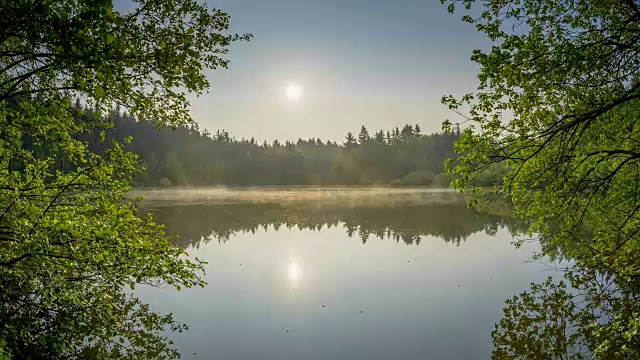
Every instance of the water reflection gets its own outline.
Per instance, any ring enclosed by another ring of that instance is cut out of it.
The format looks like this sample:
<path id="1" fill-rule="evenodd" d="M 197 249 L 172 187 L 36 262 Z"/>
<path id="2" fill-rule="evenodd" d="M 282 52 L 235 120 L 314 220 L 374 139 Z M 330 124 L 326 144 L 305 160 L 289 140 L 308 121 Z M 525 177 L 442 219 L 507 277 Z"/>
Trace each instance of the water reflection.
<path id="1" fill-rule="evenodd" d="M 301 269 L 297 261 L 292 261 L 288 268 L 288 278 L 290 282 L 290 285 L 292 289 L 296 289 L 298 288 L 301 276 Z"/>
<path id="2" fill-rule="evenodd" d="M 617 279 L 576 267 L 565 276 L 565 284 L 547 276 L 542 264 L 526 264 L 534 249 L 514 249 L 508 240 L 524 229 L 509 217 L 480 215 L 466 208 L 460 197 L 422 192 L 417 197 L 405 192 L 390 195 L 379 191 L 370 196 L 332 191 L 328 194 L 304 189 L 284 192 L 243 192 L 232 202 L 229 197 L 206 199 L 206 204 L 175 199 L 181 193 L 156 195 L 156 200 L 143 204 L 171 235 L 179 235 L 178 245 L 209 262 L 206 279 L 210 286 L 168 296 L 161 292 L 149 292 L 147 300 L 189 323 L 195 331 L 177 342 L 185 354 L 200 353 L 206 358 L 339 359 L 386 359 L 400 357 L 408 359 L 457 359 L 480 358 L 509 359 L 553 359 L 612 358 L 637 359 L 640 349 L 639 327 L 639 322 L 638 281 Z M 471 239 L 464 247 L 456 248 L 438 241 L 426 241 L 419 247 L 396 246 L 392 242 L 373 239 L 390 239 L 400 244 L 419 245 L 428 235 L 456 245 Z M 368 245 L 345 240 L 345 235 Z M 289 201 L 293 193 L 303 200 Z M 256 202 L 263 194 L 268 201 Z"/>
<path id="3" fill-rule="evenodd" d="M 458 359 L 489 358 L 492 348 L 489 335 L 500 315 L 504 299 L 527 288 L 529 283 L 547 278 L 541 266 L 526 263 L 534 249 L 530 245 L 516 250 L 509 242 L 520 227 L 507 217 L 480 215 L 466 208 L 461 198 L 431 199 L 426 195 L 405 203 L 398 201 L 319 201 L 315 200 L 255 202 L 219 200 L 196 204 L 191 201 L 147 201 L 143 205 L 170 234 L 180 236 L 178 246 L 189 247 L 189 254 L 208 262 L 205 280 L 209 286 L 175 293 L 167 289 L 140 289 L 135 291 L 160 312 L 170 312 L 190 326 L 189 334 L 172 334 L 172 339 L 187 358 L 196 352 L 199 358 L 239 359 L 381 360 L 390 358 L 417 359 Z"/>
<path id="4" fill-rule="evenodd" d="M 326 228 L 343 227 L 348 237 L 358 237 L 362 243 L 367 243 L 372 238 L 392 240 L 399 243 L 419 245 L 423 236 L 434 236 L 456 245 L 464 241 L 472 234 L 479 232 L 494 235 L 499 228 L 507 228 L 513 235 L 522 229 L 509 217 L 480 215 L 465 207 L 461 202 L 399 205 L 359 204 L 343 204 L 335 202 L 297 202 L 286 203 L 174 204 L 168 207 L 159 202 L 148 205 L 158 223 L 165 224 L 168 234 L 179 236 L 178 245 L 184 247 L 195 246 L 212 241 L 225 242 L 238 233 L 253 233 L 271 228 L 277 230 L 281 228 L 320 231 Z"/>
<path id="5" fill-rule="evenodd" d="M 563 281 L 551 278 L 544 282 L 532 283 L 530 289 L 507 300 L 503 315 L 491 333 L 494 347 L 492 354 L 493 359 L 544 359 L 551 358 L 548 354 L 554 354 L 553 359 L 640 359 L 640 303 L 638 295 L 640 291 L 640 281 L 618 277 L 578 265 L 573 265 L 565 272 Z"/>

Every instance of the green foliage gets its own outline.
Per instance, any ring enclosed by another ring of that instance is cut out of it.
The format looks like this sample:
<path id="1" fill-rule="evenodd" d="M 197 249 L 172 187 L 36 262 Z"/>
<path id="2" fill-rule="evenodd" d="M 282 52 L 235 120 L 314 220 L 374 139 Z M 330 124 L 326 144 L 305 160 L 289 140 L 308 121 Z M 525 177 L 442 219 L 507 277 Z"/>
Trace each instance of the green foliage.
<path id="1" fill-rule="evenodd" d="M 504 182 L 503 178 L 507 175 L 508 171 L 504 164 L 493 163 L 470 175 L 469 180 L 469 184 L 473 186 L 478 186 L 487 188 L 491 188 L 502 185 Z"/>
<path id="2" fill-rule="evenodd" d="M 0 338 L 0 360 L 10 360 L 11 358 L 11 353 L 9 349 L 8 350 L 6 342 L 3 337 L 1 340 Z"/>
<path id="3" fill-rule="evenodd" d="M 532 220 L 528 232 L 540 236 L 544 255 L 570 257 L 575 266 L 615 276 L 620 284 L 640 278 L 640 219 L 637 215 L 640 205 L 640 81 L 640 58 L 638 54 L 640 23 L 640 4 L 634 0 L 612 2 L 595 0 L 505 1 L 443 0 L 452 12 L 461 5 L 465 12 L 463 20 L 473 24 L 495 44 L 488 52 L 475 50 L 471 59 L 480 65 L 478 92 L 460 97 L 444 96 L 443 103 L 466 118 L 467 126 L 456 144 L 456 150 L 460 155 L 456 162 L 449 164 L 449 169 L 458 176 L 454 183 L 459 190 L 471 190 L 471 204 L 484 195 L 475 186 L 474 177 L 501 166 L 503 182 L 495 184 L 495 193 L 509 197 L 515 216 Z M 608 351 L 623 352 L 622 332 L 613 331 L 598 339 L 599 345 L 612 344 Z M 636 321 L 628 316 L 620 316 L 620 329 L 635 328 Z M 443 126 L 449 131 L 453 127 L 448 120 Z M 612 358 L 601 354 L 593 349 L 597 357 Z M 462 108 L 470 110 L 462 115 Z"/>
<path id="4" fill-rule="evenodd" d="M 126 114 L 113 113 L 114 128 L 106 132 L 106 143 L 113 141 L 123 141 L 129 137 L 135 139 L 127 149 L 141 156 L 146 172 L 136 177 L 137 184 L 144 186 L 163 186 L 170 183 L 174 185 L 207 186 L 225 185 L 229 186 L 262 185 L 386 185 L 395 179 L 405 179 L 398 185 L 433 185 L 427 174 L 443 173 L 443 160 L 454 155 L 453 142 L 458 136 L 454 133 L 418 135 L 410 124 L 404 127 L 407 134 L 403 137 L 401 133 L 386 140 L 381 129 L 375 137 L 359 143 L 350 132 L 344 144 L 312 138 L 303 140 L 267 143 L 260 145 L 253 139 L 235 139 L 223 130 L 213 134 L 193 128 L 181 127 L 159 130 L 150 124 L 137 122 Z M 99 131 L 83 137 L 96 152 L 103 147 Z M 443 187 L 449 187 L 450 182 L 438 182 Z M 364 127 L 363 135 L 369 133 Z"/>
<path id="5" fill-rule="evenodd" d="M 183 250 L 172 246 L 162 227 L 154 224 L 150 217 L 139 214 L 136 202 L 124 199 L 133 177 L 141 171 L 139 157 L 124 150 L 130 140 L 110 141 L 109 145 L 91 144 L 84 140 L 88 133 L 99 133 L 113 125 L 106 110 L 116 105 L 125 107 L 140 120 L 148 120 L 157 125 L 187 125 L 191 123 L 185 91 L 202 92 L 209 86 L 201 69 L 227 66 L 227 61 L 222 56 L 231 42 L 242 37 L 227 35 L 228 15 L 190 0 L 140 0 L 132 13 L 121 14 L 115 10 L 111 1 L 101 0 L 39 1 L 1 1 L 0 86 L 0 289 L 0 337 L 4 342 L 0 349 L 16 358 L 134 358 L 139 359 L 178 358 L 164 332 L 168 330 L 182 331 L 185 327 L 176 323 L 170 315 L 156 314 L 129 292 L 138 284 L 169 285 L 177 288 L 204 285 L 197 275 L 203 269 L 201 263 L 189 260 Z M 72 96 L 92 108 L 88 113 L 72 102 Z"/>
<path id="6" fill-rule="evenodd" d="M 433 180 L 433 185 L 434 187 L 443 188 L 449 188 L 455 179 L 454 176 L 448 173 L 442 173 L 444 174 L 440 174 L 434 175 Z"/>
<path id="7" fill-rule="evenodd" d="M 165 159 L 164 163 L 166 168 L 167 177 L 171 182 L 171 184 L 182 185 L 186 184 L 185 173 L 182 163 L 175 153 L 169 152 L 165 155 Z"/>
<path id="8" fill-rule="evenodd" d="M 640 24 L 637 5 L 633 2 L 619 2 L 612 6 L 602 1 L 586 1 L 575 4 L 553 1 L 542 4 L 527 1 L 520 3 L 490 2 L 480 18 L 471 21 L 491 38 L 501 41 L 488 53 L 475 51 L 473 59 L 481 65 L 479 93 L 465 96 L 459 101 L 448 96 L 442 100 L 453 109 L 459 109 L 463 103 L 469 103 L 471 126 L 464 131 L 455 148 L 462 154 L 453 170 L 461 178 L 455 182 L 460 190 L 470 185 L 471 174 L 505 162 L 505 181 L 497 190 L 510 194 L 518 216 L 536 219 L 531 228 L 550 242 L 560 244 L 566 241 L 583 243 L 572 255 L 594 266 L 613 271 L 624 276 L 640 276 L 640 266 L 636 258 L 627 256 L 638 248 L 637 234 L 640 229 L 640 221 L 634 216 L 640 204 L 639 178 L 638 125 L 636 120 L 640 114 L 639 58 L 634 56 Z M 592 243 L 585 244 L 582 229 L 587 223 L 592 230 Z M 507 32 L 507 23 L 522 24 L 528 31 Z M 504 110 L 513 111 L 513 120 L 504 123 L 501 116 Z M 469 5 L 474 1 L 460 1 Z"/>
<path id="9" fill-rule="evenodd" d="M 421 170 L 419 171 L 415 171 L 408 174 L 403 177 L 400 181 L 400 185 L 411 186 L 430 186 L 434 184 L 434 175 L 427 171 Z"/>

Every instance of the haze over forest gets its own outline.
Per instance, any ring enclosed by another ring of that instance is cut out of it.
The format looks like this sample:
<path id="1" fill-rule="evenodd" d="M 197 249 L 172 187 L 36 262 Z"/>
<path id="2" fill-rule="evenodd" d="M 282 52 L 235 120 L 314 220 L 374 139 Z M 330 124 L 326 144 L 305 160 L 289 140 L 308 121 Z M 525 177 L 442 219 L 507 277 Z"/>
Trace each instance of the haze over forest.
<path id="1" fill-rule="evenodd" d="M 112 114 L 114 128 L 106 132 L 98 131 L 81 138 L 88 142 L 92 150 L 100 152 L 110 148 L 114 142 L 123 143 L 129 138 L 136 139 L 126 148 L 140 156 L 142 165 L 146 170 L 134 179 L 137 186 L 156 186 L 279 185 L 375 185 L 448 187 L 453 178 L 444 172 L 444 164 L 446 159 L 455 157 L 454 142 L 460 135 L 459 130 L 448 133 L 423 134 L 419 125 L 407 124 L 399 128 L 370 132 L 363 124 L 357 132 L 348 132 L 340 142 L 313 138 L 281 142 L 277 140 L 259 143 L 254 139 L 237 139 L 225 131 L 218 131 L 214 134 L 189 127 L 159 130 L 150 124 L 136 121 L 129 116 L 116 112 Z M 496 171 L 486 171 L 476 177 L 476 184 L 491 185 L 500 181 L 500 173 Z"/>

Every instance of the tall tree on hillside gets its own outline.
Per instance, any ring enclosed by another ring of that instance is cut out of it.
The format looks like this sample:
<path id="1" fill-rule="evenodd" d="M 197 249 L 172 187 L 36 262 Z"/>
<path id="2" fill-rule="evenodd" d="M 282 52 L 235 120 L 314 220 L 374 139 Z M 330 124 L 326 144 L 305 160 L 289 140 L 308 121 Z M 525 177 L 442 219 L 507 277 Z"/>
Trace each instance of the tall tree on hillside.
<path id="1" fill-rule="evenodd" d="M 606 1 L 596 0 L 502 1 L 444 0 L 453 12 L 459 4 L 469 11 L 462 19 L 473 24 L 495 44 L 489 51 L 475 50 L 471 58 L 480 65 L 480 84 L 477 92 L 458 99 L 447 95 L 442 101 L 463 116 L 468 125 L 455 146 L 461 156 L 452 170 L 460 177 L 454 183 L 459 190 L 468 190 L 476 176 L 493 165 L 504 169 L 504 183 L 497 186 L 495 194 L 506 195 L 512 202 L 515 216 L 530 220 L 529 233 L 540 235 L 544 255 L 570 257 L 576 272 L 606 274 L 617 294 L 631 292 L 637 303 L 640 286 L 640 218 L 637 213 L 640 208 L 640 77 L 640 2 L 636 0 Z M 585 356 L 597 358 L 640 358 L 640 314 L 631 303 L 618 298 L 615 294 L 601 294 L 602 301 L 623 304 L 615 314 L 589 322 L 589 332 L 593 335 Z M 550 332 L 543 325 L 532 321 L 525 310 L 524 316 L 509 322 L 510 327 L 500 328 L 494 335 L 494 340 L 518 340 L 509 331 L 537 328 L 536 334 L 541 337 Z M 536 354 L 519 354 L 522 343 L 500 343 L 501 358 L 534 358 Z M 511 122 L 504 118 L 505 110 L 511 111 Z M 446 122 L 444 127 L 453 131 L 452 123 Z M 465 114 L 461 113 L 463 108 L 471 109 Z M 545 351 L 554 354 L 556 348 Z M 561 328 L 568 333 L 573 330 Z"/>

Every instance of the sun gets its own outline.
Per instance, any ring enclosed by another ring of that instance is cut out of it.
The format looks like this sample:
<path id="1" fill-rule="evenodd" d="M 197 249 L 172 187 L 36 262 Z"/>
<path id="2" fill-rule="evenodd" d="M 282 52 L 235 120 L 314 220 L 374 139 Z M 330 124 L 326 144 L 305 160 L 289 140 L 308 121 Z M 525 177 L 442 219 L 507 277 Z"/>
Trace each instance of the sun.
<path id="1" fill-rule="evenodd" d="M 294 84 L 289 84 L 286 89 L 286 95 L 288 99 L 293 100 L 297 100 L 302 97 L 304 88 L 301 85 L 293 83 Z"/>

